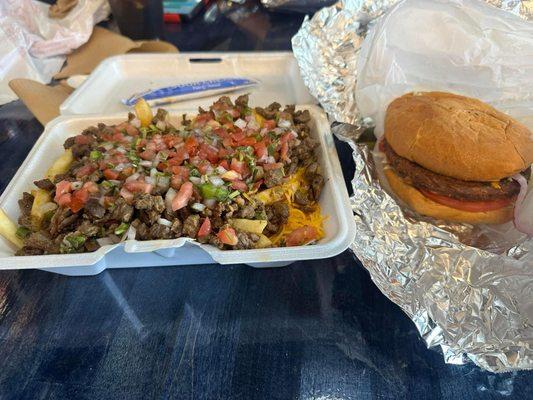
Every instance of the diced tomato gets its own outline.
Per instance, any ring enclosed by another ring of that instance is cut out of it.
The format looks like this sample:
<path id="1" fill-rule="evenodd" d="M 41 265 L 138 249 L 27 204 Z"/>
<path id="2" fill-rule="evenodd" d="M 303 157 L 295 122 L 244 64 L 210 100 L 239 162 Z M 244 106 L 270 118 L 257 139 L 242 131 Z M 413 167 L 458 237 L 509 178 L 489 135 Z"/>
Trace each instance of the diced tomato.
<path id="1" fill-rule="evenodd" d="M 146 139 L 142 139 L 137 143 L 136 148 L 137 150 L 145 146 L 146 146 L 147 142 L 147 140 Z"/>
<path id="2" fill-rule="evenodd" d="M 95 194 L 99 192 L 99 190 L 98 186 L 95 182 L 89 181 L 90 182 L 86 182 L 83 186 L 83 189 L 87 190 L 89 194 Z"/>
<path id="3" fill-rule="evenodd" d="M 248 136 L 239 141 L 238 145 L 239 144 L 241 146 L 253 146 L 257 142 L 255 138 L 251 136 Z"/>
<path id="4" fill-rule="evenodd" d="M 79 211 L 83 208 L 87 201 L 89 197 L 89 193 L 86 189 L 82 188 L 82 189 L 75 191 L 72 195 L 71 201 L 69 205 L 70 208 L 73 213 L 75 213 Z"/>
<path id="5" fill-rule="evenodd" d="M 110 180 L 114 180 L 118 179 L 120 173 L 111 169 L 105 169 L 103 172 L 105 178 Z"/>
<path id="6" fill-rule="evenodd" d="M 219 148 L 218 151 L 218 157 L 220 158 L 218 159 L 227 157 L 230 153 L 231 152 L 227 149 L 223 148 Z"/>
<path id="7" fill-rule="evenodd" d="M 154 150 L 146 150 L 142 152 L 138 155 L 144 160 L 147 160 L 152 161 L 155 157 L 156 154 Z"/>
<path id="8" fill-rule="evenodd" d="M 197 146 L 198 148 L 198 143 L 197 139 L 193 136 L 191 136 L 187 138 L 185 142 L 185 148 L 187 152 L 190 156 L 194 154 L 196 154 Z"/>
<path id="9" fill-rule="evenodd" d="M 233 139 L 228 137 L 223 139 L 222 143 L 226 148 L 230 148 L 236 145 L 236 143 Z"/>
<path id="10" fill-rule="evenodd" d="M 203 222 L 197 234 L 198 237 L 202 237 L 206 236 L 211 233 L 211 223 L 209 218 L 207 217 L 206 217 Z"/>
<path id="11" fill-rule="evenodd" d="M 64 195 L 71 192 L 71 182 L 64 180 L 57 183 L 56 186 L 54 201 L 59 204 L 60 197 Z"/>
<path id="12" fill-rule="evenodd" d="M 95 165 L 89 164 L 87 164 L 83 166 L 76 171 L 76 176 L 77 178 L 81 178 L 89 175 L 95 171 L 97 169 Z"/>
<path id="13" fill-rule="evenodd" d="M 188 168 L 183 166 L 175 166 L 173 167 L 172 168 L 172 173 L 181 177 L 185 179 L 188 179 L 189 175 L 189 171 L 190 172 Z"/>
<path id="14" fill-rule="evenodd" d="M 152 191 L 153 185 L 145 182 L 137 181 L 132 181 L 124 183 L 124 188 L 133 193 L 144 193 L 148 194 Z"/>
<path id="15" fill-rule="evenodd" d="M 123 133 L 119 131 L 116 131 L 112 136 L 112 140 L 116 142 L 123 143 L 125 143 L 126 142 L 125 137 Z"/>
<path id="16" fill-rule="evenodd" d="M 217 236 L 222 243 L 232 246 L 236 245 L 238 242 L 238 238 L 236 233 L 234 229 L 230 227 L 227 227 L 221 230 L 220 230 Z"/>
<path id="17" fill-rule="evenodd" d="M 120 174 L 120 177 L 123 179 L 125 179 L 134 173 L 134 168 L 132 167 L 127 167 L 129 168 L 125 168 Z"/>
<path id="18" fill-rule="evenodd" d="M 72 193 L 66 193 L 62 195 L 56 200 L 56 203 L 60 206 L 67 206 L 70 204 L 72 195 L 70 194 Z"/>
<path id="19" fill-rule="evenodd" d="M 282 160 L 287 161 L 288 159 L 288 151 L 289 147 L 288 142 L 282 142 L 281 147 L 280 156 Z"/>
<path id="20" fill-rule="evenodd" d="M 80 135 L 75 136 L 75 143 L 80 145 L 87 144 L 91 143 L 93 139 L 92 137 L 88 135 L 84 135 L 80 134 Z"/>
<path id="21" fill-rule="evenodd" d="M 228 131 L 234 132 L 233 131 L 238 128 L 232 123 L 234 122 L 227 122 L 222 126 Z"/>
<path id="22" fill-rule="evenodd" d="M 219 159 L 218 153 L 218 149 L 214 146 L 203 143 L 200 147 L 200 151 L 199 156 L 203 158 L 207 158 L 211 163 L 217 163 Z"/>
<path id="23" fill-rule="evenodd" d="M 260 158 L 268 156 L 268 152 L 267 147 L 264 142 L 259 142 L 253 145 L 257 157 Z"/>
<path id="24" fill-rule="evenodd" d="M 293 137 L 291 133 L 290 132 L 286 132 L 280 139 L 280 143 L 285 143 L 289 142 L 289 140 Z"/>
<path id="25" fill-rule="evenodd" d="M 239 180 L 235 180 L 231 182 L 231 187 L 236 190 L 243 191 L 241 192 L 246 192 L 248 189 L 248 187 L 245 182 Z"/>
<path id="26" fill-rule="evenodd" d="M 171 177 L 171 181 L 170 185 L 173 189 L 178 190 L 180 189 L 185 180 L 182 176 L 178 175 L 174 175 Z"/>
<path id="27" fill-rule="evenodd" d="M 153 151 L 155 153 L 157 149 L 156 143 L 153 140 L 146 143 L 145 149 L 148 150 Z"/>
<path id="28" fill-rule="evenodd" d="M 245 162 L 241 161 L 239 161 L 235 158 L 232 158 L 230 169 L 242 175 L 245 171 Z"/>
<path id="29" fill-rule="evenodd" d="M 276 169 L 283 167 L 283 164 L 281 163 L 272 163 L 270 164 L 264 164 L 262 165 L 264 170 L 266 171 Z"/>
<path id="30" fill-rule="evenodd" d="M 246 135 L 245 134 L 241 129 L 237 128 L 236 127 L 236 131 L 232 134 L 232 139 L 238 143 L 244 139 L 245 139 Z"/>
<path id="31" fill-rule="evenodd" d="M 193 184 L 188 181 L 183 183 L 172 201 L 172 211 L 176 211 L 186 206 L 193 193 Z"/>
<path id="32" fill-rule="evenodd" d="M 137 136 L 140 134 L 139 133 L 138 129 L 134 127 L 134 126 L 127 122 L 124 122 L 116 126 L 116 130 L 117 129 L 120 131 L 125 131 L 128 135 L 133 136 Z"/>
<path id="33" fill-rule="evenodd" d="M 277 124 L 275 120 L 264 120 L 263 124 L 263 128 L 267 128 L 265 129 L 270 130 L 276 129 L 275 128 Z"/>
<path id="34" fill-rule="evenodd" d="M 173 135 L 167 134 L 168 135 L 164 135 L 162 138 L 168 148 L 172 148 L 173 147 L 180 142 L 181 138 L 181 137 Z"/>
<path id="35" fill-rule="evenodd" d="M 240 111 L 238 109 L 234 108 L 230 110 L 229 111 L 229 112 L 232 116 L 235 120 L 236 119 L 240 117 Z"/>
<path id="36" fill-rule="evenodd" d="M 306 244 L 318 238 L 318 232 L 315 227 L 306 225 L 296 229 L 290 233 L 286 236 L 285 241 L 287 246 L 298 246 Z"/>
<path id="37" fill-rule="evenodd" d="M 211 165 L 208 161 L 204 160 L 197 166 L 199 172 L 203 175 L 205 175 L 206 174 L 208 170 Z"/>
<path id="38" fill-rule="evenodd" d="M 223 167 L 224 169 L 228 170 L 230 169 L 229 164 L 227 160 L 222 160 L 219 164 L 219 166 Z"/>
<path id="39" fill-rule="evenodd" d="M 441 195 L 436 193 L 420 189 L 419 189 L 422 194 L 432 200 L 440 204 L 463 211 L 474 212 L 485 212 L 500 209 L 508 206 L 515 201 L 515 197 L 504 199 L 485 201 L 467 201 L 454 199 L 450 197 Z"/>

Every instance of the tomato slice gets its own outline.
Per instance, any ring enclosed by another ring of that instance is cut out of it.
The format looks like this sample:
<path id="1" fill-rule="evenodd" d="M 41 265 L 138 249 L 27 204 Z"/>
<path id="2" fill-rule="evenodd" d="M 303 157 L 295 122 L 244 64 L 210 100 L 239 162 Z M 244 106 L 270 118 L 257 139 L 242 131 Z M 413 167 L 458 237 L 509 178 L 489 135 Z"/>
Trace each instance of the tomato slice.
<path id="1" fill-rule="evenodd" d="M 206 217 L 203 222 L 197 234 L 198 237 L 203 237 L 211 233 L 211 223 L 209 218 L 207 217 Z"/>
<path id="2" fill-rule="evenodd" d="M 286 236 L 285 241 L 287 246 L 298 246 L 306 244 L 313 240 L 318 239 L 318 233 L 315 227 L 305 225 L 296 229 L 290 233 Z"/>
<path id="3" fill-rule="evenodd" d="M 238 242 L 238 238 L 236 233 L 234 229 L 230 227 L 226 227 L 225 229 L 220 230 L 217 236 L 222 243 L 232 246 L 236 245 Z"/>
<path id="4" fill-rule="evenodd" d="M 111 169 L 105 169 L 103 173 L 106 179 L 114 180 L 118 179 L 120 173 Z"/>
<path id="5" fill-rule="evenodd" d="M 484 201 L 467 201 L 454 199 L 450 197 L 441 195 L 430 191 L 419 189 L 422 194 L 432 200 L 440 204 L 463 211 L 474 212 L 485 212 L 500 209 L 510 205 L 514 200 L 515 198 Z"/>

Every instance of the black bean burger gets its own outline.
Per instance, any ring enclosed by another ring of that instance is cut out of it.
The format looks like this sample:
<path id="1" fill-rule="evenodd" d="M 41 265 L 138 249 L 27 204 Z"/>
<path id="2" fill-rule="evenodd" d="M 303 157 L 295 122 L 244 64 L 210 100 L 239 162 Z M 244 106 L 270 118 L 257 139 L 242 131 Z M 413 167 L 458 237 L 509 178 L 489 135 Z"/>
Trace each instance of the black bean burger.
<path id="1" fill-rule="evenodd" d="M 530 131 L 523 125 L 507 115 L 476 99 L 443 92 L 408 93 L 396 99 L 390 104 L 386 112 L 384 137 L 379 148 L 385 153 L 387 162 L 384 168 L 384 173 L 393 192 L 418 213 L 440 219 L 477 224 L 482 223 L 502 223 L 512 219 L 515 200 L 521 187 L 513 177 L 517 174 L 529 175 L 529 166 L 533 161 L 533 142 Z"/>

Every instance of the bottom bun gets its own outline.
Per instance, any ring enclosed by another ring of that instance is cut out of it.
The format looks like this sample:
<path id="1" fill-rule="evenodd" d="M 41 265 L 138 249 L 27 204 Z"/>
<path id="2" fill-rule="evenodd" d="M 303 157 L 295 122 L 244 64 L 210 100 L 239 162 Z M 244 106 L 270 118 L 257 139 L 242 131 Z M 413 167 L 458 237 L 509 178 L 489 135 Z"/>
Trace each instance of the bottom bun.
<path id="1" fill-rule="evenodd" d="M 438 219 L 475 224 L 500 224 L 510 221 L 513 217 L 513 213 L 514 205 L 495 210 L 483 212 L 472 212 L 460 210 L 440 204 L 426 197 L 418 190 L 414 187 L 408 184 L 391 169 L 387 168 L 384 173 L 393 192 L 413 209 L 420 214 Z"/>

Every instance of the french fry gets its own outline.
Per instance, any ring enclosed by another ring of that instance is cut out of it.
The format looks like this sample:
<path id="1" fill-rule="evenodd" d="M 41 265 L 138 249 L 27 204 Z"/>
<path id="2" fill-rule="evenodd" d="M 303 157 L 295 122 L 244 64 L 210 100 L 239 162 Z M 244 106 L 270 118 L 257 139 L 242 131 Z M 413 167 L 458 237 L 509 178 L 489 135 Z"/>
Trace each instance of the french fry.
<path id="1" fill-rule="evenodd" d="M 0 235 L 2 236 L 18 248 L 23 248 L 23 241 L 16 235 L 17 227 L 15 223 L 14 224 L 1 208 L 0 211 Z"/>
<path id="2" fill-rule="evenodd" d="M 256 199 L 261 201 L 267 205 L 281 200 L 285 198 L 285 191 L 283 186 L 274 186 L 274 187 L 264 190 L 260 192 L 253 196 Z"/>
<path id="3" fill-rule="evenodd" d="M 47 203 L 52 201 L 50 193 L 42 189 L 37 189 L 32 191 L 32 195 L 34 196 L 34 200 L 30 214 L 33 228 L 37 231 L 39 229 L 42 221 L 46 212 L 42 206 Z"/>
<path id="4" fill-rule="evenodd" d="M 153 113 L 149 104 L 142 97 L 135 103 L 134 110 L 136 115 L 140 122 L 142 127 L 145 127 L 150 125 L 152 121 L 153 117 Z"/>
<path id="5" fill-rule="evenodd" d="M 259 237 L 259 241 L 256 242 L 256 247 L 259 248 L 263 248 L 270 247 L 272 244 L 271 240 L 269 238 L 262 234 L 260 234 Z"/>
<path id="6" fill-rule="evenodd" d="M 267 220 L 261 220 L 239 219 L 230 219 L 229 222 L 232 227 L 239 230 L 251 233 L 260 234 L 261 235 L 267 224 Z"/>
<path id="7" fill-rule="evenodd" d="M 49 179 L 53 181 L 54 177 L 59 174 L 63 174 L 67 172 L 73 160 L 73 157 L 71 149 L 67 149 L 54 163 L 48 170 L 46 175 Z"/>

